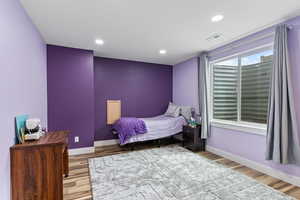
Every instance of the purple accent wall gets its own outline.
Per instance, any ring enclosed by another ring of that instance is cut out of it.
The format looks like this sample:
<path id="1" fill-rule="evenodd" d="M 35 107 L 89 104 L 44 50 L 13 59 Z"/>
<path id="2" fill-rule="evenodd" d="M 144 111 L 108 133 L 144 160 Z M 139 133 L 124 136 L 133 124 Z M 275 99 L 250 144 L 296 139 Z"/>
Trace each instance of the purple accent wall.
<path id="1" fill-rule="evenodd" d="M 123 60 L 95 57 L 94 60 L 95 101 L 95 140 L 106 140 L 114 138 L 109 128 L 106 124 L 106 100 L 122 100 L 122 116 L 131 117 L 150 117 L 162 114 L 164 113 L 169 103 L 172 99 L 172 66 L 154 64 L 139 62 Z"/>
<path id="2" fill-rule="evenodd" d="M 46 46 L 41 36 L 20 4 L 19 0 L 2 0 L 0 8 L 0 25 L 1 29 L 0 34 L 0 89 L 1 96 L 0 101 L 0 116 L 1 128 L 0 151 L 0 175 L 1 179 L 0 184 L 0 199 L 6 200 L 10 200 L 10 166 L 9 147 L 15 143 L 15 128 L 14 117 L 23 114 L 28 114 L 32 117 L 40 118 L 43 126 L 47 126 L 47 104 L 46 81 Z"/>
<path id="3" fill-rule="evenodd" d="M 69 148 L 76 148 L 93 146 L 94 138 L 94 98 L 93 53 L 92 51 L 48 45 L 47 48 L 47 63 L 48 109 L 48 128 L 50 131 L 55 130 L 70 130 L 71 134 L 69 137 Z M 79 136 L 80 142 L 78 143 L 74 143 L 74 136 Z"/>
<path id="4" fill-rule="evenodd" d="M 300 167 L 295 165 L 280 165 L 270 161 L 266 161 L 265 159 L 266 137 L 249 133 L 226 129 L 213 127 L 211 136 L 208 140 L 208 145 L 213 147 L 254 161 L 280 171 L 296 176 L 300 176 Z M 293 29 L 289 31 L 289 50 L 292 69 L 292 79 L 294 91 L 295 106 L 299 129 L 300 130 L 300 103 L 296 103 L 300 101 L 300 81 L 299 77 L 300 71 L 300 16 L 287 21 L 285 23 L 292 25 Z M 272 37 L 264 37 L 258 41 L 245 43 L 245 41 L 250 41 L 255 37 L 259 37 L 267 34 L 274 30 L 274 26 L 226 45 L 209 52 L 210 60 L 213 60 L 227 56 L 272 42 Z M 180 73 L 184 76 L 186 76 L 187 72 L 181 72 L 180 67 L 186 67 L 189 72 L 189 68 L 194 68 L 197 66 L 191 66 L 191 63 L 187 61 L 181 64 L 174 66 L 173 78 L 174 83 L 183 79 L 179 74 Z M 182 81 L 181 85 L 174 85 L 173 92 L 182 91 L 182 88 L 188 88 L 191 82 L 197 82 L 197 77 L 192 76 L 193 80 Z M 182 93 L 183 96 L 189 96 L 191 92 L 197 93 L 197 87 L 190 87 L 192 88 Z M 196 101 L 196 96 L 193 101 L 187 100 L 182 102 L 187 104 Z M 240 45 L 242 41 L 243 45 L 241 47 Z"/>
<path id="5" fill-rule="evenodd" d="M 173 68 L 173 102 L 178 105 L 184 105 L 191 106 L 195 109 L 198 114 L 199 110 L 198 91 L 198 59 L 196 58 L 192 58 L 188 60 L 175 65 Z"/>

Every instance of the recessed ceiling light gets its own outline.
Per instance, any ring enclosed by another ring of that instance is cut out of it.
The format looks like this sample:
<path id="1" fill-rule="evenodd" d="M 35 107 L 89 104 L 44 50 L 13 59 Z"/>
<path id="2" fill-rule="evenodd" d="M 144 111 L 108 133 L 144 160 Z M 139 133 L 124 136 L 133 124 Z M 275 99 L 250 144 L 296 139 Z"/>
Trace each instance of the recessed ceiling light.
<path id="1" fill-rule="evenodd" d="M 159 50 L 159 53 L 162 55 L 166 54 L 168 52 L 164 49 L 160 49 L 162 50 Z"/>
<path id="2" fill-rule="evenodd" d="M 216 15 L 211 18 L 211 21 L 214 22 L 218 22 L 222 20 L 223 20 L 224 16 L 220 14 L 218 15 Z"/>
<path id="3" fill-rule="evenodd" d="M 101 39 L 96 39 L 95 42 L 97 45 L 103 45 L 104 43 L 105 42 Z"/>

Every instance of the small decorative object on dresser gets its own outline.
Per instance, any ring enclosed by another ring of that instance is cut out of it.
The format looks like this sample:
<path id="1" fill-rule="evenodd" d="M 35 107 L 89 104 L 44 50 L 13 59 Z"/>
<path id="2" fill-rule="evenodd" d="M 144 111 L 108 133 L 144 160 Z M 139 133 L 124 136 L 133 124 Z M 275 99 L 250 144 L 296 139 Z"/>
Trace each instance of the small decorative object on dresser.
<path id="1" fill-rule="evenodd" d="M 183 134 L 184 146 L 189 149 L 193 151 L 205 151 L 205 143 L 206 143 L 205 139 L 201 139 L 201 125 L 192 126 L 188 125 L 184 125 L 183 128 Z"/>
<path id="2" fill-rule="evenodd" d="M 10 148 L 11 170 L 12 200 L 63 200 L 63 175 L 68 176 L 69 171 L 68 160 L 68 137 L 69 131 L 59 131 L 55 132 L 51 132 L 47 133 L 37 140 L 33 141 L 26 141 L 22 144 L 16 144 Z"/>

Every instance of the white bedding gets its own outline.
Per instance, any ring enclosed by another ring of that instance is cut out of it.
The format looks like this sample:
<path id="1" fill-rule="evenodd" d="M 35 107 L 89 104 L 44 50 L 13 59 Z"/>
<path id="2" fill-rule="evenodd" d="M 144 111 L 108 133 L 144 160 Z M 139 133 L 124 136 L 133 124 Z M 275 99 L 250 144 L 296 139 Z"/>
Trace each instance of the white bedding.
<path id="1" fill-rule="evenodd" d="M 150 118 L 139 118 L 141 119 L 145 122 L 147 129 L 147 133 L 143 134 L 140 134 L 132 137 L 125 142 L 125 144 L 137 142 L 141 141 L 145 141 L 157 139 L 166 137 L 174 135 L 178 133 L 182 132 L 183 125 L 187 124 L 186 123 L 186 121 L 183 116 L 175 117 L 171 117 L 163 115 L 162 115 Z"/>

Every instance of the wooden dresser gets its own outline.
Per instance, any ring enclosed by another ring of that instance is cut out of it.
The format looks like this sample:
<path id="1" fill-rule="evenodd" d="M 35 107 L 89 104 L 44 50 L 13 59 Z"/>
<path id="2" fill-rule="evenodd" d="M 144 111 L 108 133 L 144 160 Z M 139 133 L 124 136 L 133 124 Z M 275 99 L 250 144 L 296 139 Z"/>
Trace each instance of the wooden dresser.
<path id="1" fill-rule="evenodd" d="M 15 145 L 10 148 L 11 170 L 12 200 L 63 200 L 63 175 L 68 176 L 69 171 L 68 160 L 68 131 L 59 131 L 55 132 L 48 132 L 37 141 L 33 141 Z"/>

